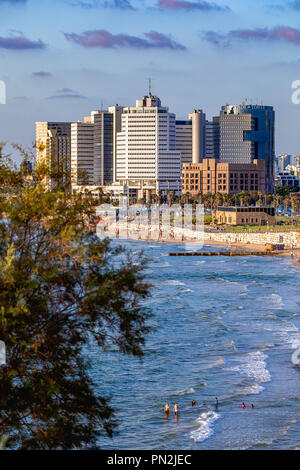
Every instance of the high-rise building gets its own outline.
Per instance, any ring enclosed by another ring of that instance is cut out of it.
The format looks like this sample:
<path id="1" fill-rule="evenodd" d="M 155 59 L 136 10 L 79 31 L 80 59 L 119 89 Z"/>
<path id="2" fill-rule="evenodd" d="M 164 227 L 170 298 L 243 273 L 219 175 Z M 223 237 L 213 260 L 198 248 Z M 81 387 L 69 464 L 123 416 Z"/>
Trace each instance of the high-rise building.
<path id="1" fill-rule="evenodd" d="M 205 113 L 201 110 L 195 110 L 189 114 L 189 118 L 192 122 L 192 163 L 200 163 L 203 159 L 205 155 L 205 130 L 206 120 Z"/>
<path id="2" fill-rule="evenodd" d="M 215 116 L 217 117 L 213 117 L 212 121 L 206 121 L 205 136 L 205 158 L 212 158 L 219 159 L 220 155 L 220 120 L 219 116 Z"/>
<path id="3" fill-rule="evenodd" d="M 79 185 L 96 185 L 94 177 L 94 124 L 85 118 L 85 122 L 71 123 L 71 156 L 72 178 L 72 187 Z"/>
<path id="4" fill-rule="evenodd" d="M 274 186 L 274 160 L 275 156 L 274 147 L 274 131 L 275 113 L 272 106 L 250 105 L 245 102 L 240 106 L 227 105 L 222 107 L 220 114 L 220 162 L 239 163 L 252 163 L 254 159 L 262 159 L 265 161 L 266 173 L 266 192 L 273 192 Z"/>
<path id="5" fill-rule="evenodd" d="M 69 184 L 69 180 L 71 164 L 71 122 L 36 122 L 36 163 L 45 162 L 48 166 L 53 175 L 52 177 L 47 177 L 47 184 L 50 189 L 54 189 L 58 183 Z"/>
<path id="6" fill-rule="evenodd" d="M 117 139 L 117 133 L 121 131 L 123 107 L 117 104 L 109 107 L 108 110 L 112 115 L 113 123 L 113 180 L 115 183 L 116 179 L 116 167 Z"/>
<path id="7" fill-rule="evenodd" d="M 192 120 L 176 120 L 176 150 L 181 152 L 181 160 L 182 164 L 185 163 L 192 163 L 193 146 L 192 148 L 193 143 L 192 136 Z"/>
<path id="8" fill-rule="evenodd" d="M 113 116 L 111 113 L 104 111 L 94 111 L 91 115 L 91 121 L 94 125 L 94 184 L 102 186 L 113 183 Z"/>
<path id="9" fill-rule="evenodd" d="M 181 189 L 181 153 L 176 150 L 176 129 L 175 114 L 169 112 L 168 107 L 162 107 L 160 99 L 149 92 L 148 96 L 136 101 L 136 107 L 127 107 L 123 109 L 121 131 L 117 135 L 117 143 L 116 180 L 124 186 L 125 193 L 130 189 L 136 189 L 139 197 L 168 190 L 180 193 Z"/>
<path id="10" fill-rule="evenodd" d="M 197 163 L 202 161 L 205 156 L 205 123 L 206 125 L 205 114 L 202 110 L 195 110 L 188 115 L 188 120 L 184 121 L 176 121 L 176 150 L 181 151 L 182 163 L 190 163 L 192 162 Z"/>
<path id="11" fill-rule="evenodd" d="M 291 164 L 292 162 L 291 160 L 292 156 L 287 154 L 282 154 L 277 157 L 278 171 L 280 172 L 285 170 L 287 166 Z"/>
<path id="12" fill-rule="evenodd" d="M 122 107 L 117 105 L 109 108 L 110 110 L 92 111 L 90 116 L 84 117 L 84 122 L 72 123 L 72 140 L 71 138 L 72 159 L 73 185 L 85 185 L 104 186 L 112 184 L 114 180 L 116 147 L 116 137 L 117 133 L 120 129 L 120 117 L 122 113 Z"/>
<path id="13" fill-rule="evenodd" d="M 300 155 L 296 155 L 295 157 L 294 155 L 293 162 L 294 166 L 297 166 L 295 167 L 300 168 Z"/>

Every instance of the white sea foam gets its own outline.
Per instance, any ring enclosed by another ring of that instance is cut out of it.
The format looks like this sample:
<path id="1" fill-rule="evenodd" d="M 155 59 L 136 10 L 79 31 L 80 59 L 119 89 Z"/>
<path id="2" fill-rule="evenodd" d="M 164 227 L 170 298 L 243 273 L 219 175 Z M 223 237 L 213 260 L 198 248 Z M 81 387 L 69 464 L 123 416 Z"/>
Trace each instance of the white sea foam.
<path id="1" fill-rule="evenodd" d="M 248 386 L 243 388 L 243 394 L 247 395 L 258 394 L 264 390 L 264 387 L 260 385 L 256 384 L 252 384 L 254 385 Z"/>
<path id="2" fill-rule="evenodd" d="M 225 279 L 221 277 L 215 279 L 218 281 L 223 282 L 229 285 L 230 286 L 237 286 L 240 290 L 241 288 L 241 292 L 244 293 L 248 291 L 247 285 L 239 282 L 226 279 Z"/>
<path id="3" fill-rule="evenodd" d="M 218 367 L 225 364 L 225 363 L 222 357 L 220 357 L 215 361 L 206 366 L 206 369 L 210 369 L 213 368 Z"/>
<path id="4" fill-rule="evenodd" d="M 262 297 L 258 298 L 257 301 L 260 301 L 266 303 L 269 308 L 281 310 L 283 307 L 284 306 L 282 298 L 280 295 L 273 293 L 272 294 Z"/>
<path id="5" fill-rule="evenodd" d="M 274 322 L 263 326 L 265 330 L 273 332 L 278 340 L 283 343 L 288 344 L 292 349 L 296 349 L 300 347 L 300 333 L 297 327 L 292 323 L 285 320 L 281 320 L 280 322 Z"/>
<path id="6" fill-rule="evenodd" d="M 216 278 L 217 281 L 219 281 L 229 284 L 235 285 L 239 285 L 239 282 L 233 281 L 228 280 L 220 277 L 221 278 Z"/>
<path id="7" fill-rule="evenodd" d="M 235 344 L 233 340 L 230 341 L 224 344 L 224 346 L 231 349 L 236 350 L 236 348 Z"/>
<path id="8" fill-rule="evenodd" d="M 195 390 L 191 387 L 189 387 L 189 388 L 175 392 L 175 395 L 187 395 L 195 393 Z"/>
<path id="9" fill-rule="evenodd" d="M 292 355 L 291 359 L 293 364 L 296 365 L 300 365 L 300 349 L 296 349 Z"/>
<path id="10" fill-rule="evenodd" d="M 212 425 L 218 418 L 219 420 L 220 415 L 212 411 L 206 411 L 201 414 L 196 421 L 198 426 L 198 428 L 190 433 L 190 437 L 196 442 L 201 442 L 209 438 L 213 433 Z"/>
<path id="11" fill-rule="evenodd" d="M 186 284 L 178 280 L 174 280 L 170 279 L 172 280 L 167 280 L 166 279 L 165 284 L 169 285 L 173 285 L 177 286 L 175 285 L 181 286 L 185 286 Z"/>
<path id="12" fill-rule="evenodd" d="M 154 266 L 156 267 L 168 267 L 171 265 L 167 262 L 163 262 L 165 263 L 159 263 Z"/>
<path id="13" fill-rule="evenodd" d="M 271 376 L 269 372 L 266 367 L 265 359 L 267 358 L 267 355 L 260 351 L 255 351 L 257 352 L 249 353 L 241 357 L 237 360 L 241 363 L 228 369 L 229 370 L 238 372 L 247 377 L 253 380 L 253 384 L 248 386 L 242 391 L 247 394 L 255 394 L 259 393 L 264 389 L 260 384 L 268 382 L 271 380 Z"/>

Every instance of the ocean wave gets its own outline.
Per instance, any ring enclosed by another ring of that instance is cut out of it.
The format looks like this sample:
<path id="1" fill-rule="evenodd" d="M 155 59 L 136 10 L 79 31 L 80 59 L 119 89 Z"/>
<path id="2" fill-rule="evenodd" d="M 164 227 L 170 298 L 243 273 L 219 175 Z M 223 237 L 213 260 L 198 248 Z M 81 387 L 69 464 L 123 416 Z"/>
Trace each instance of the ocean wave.
<path id="1" fill-rule="evenodd" d="M 273 308 L 271 309 L 276 309 L 281 310 L 283 307 L 284 306 L 282 297 L 280 295 L 273 293 L 272 294 L 262 297 L 258 298 L 257 301 L 264 302 L 268 305 L 267 306 Z"/>
<path id="2" fill-rule="evenodd" d="M 254 385 L 244 387 L 243 390 L 243 395 L 247 395 L 258 394 L 264 390 L 264 388 L 263 386 L 256 384 L 252 384 Z"/>
<path id="3" fill-rule="evenodd" d="M 225 363 L 222 357 L 219 357 L 217 360 L 209 364 L 205 367 L 205 369 L 209 369 L 213 368 L 218 367 L 225 364 Z"/>
<path id="4" fill-rule="evenodd" d="M 212 411 L 206 411 L 201 414 L 196 421 L 198 426 L 198 428 L 190 433 L 190 437 L 196 442 L 201 442 L 209 438 L 213 433 L 212 425 L 218 418 L 219 420 L 220 415 Z"/>
<path id="5" fill-rule="evenodd" d="M 218 281 L 219 281 L 230 284 L 235 285 L 239 285 L 239 282 L 233 281 L 231 281 L 220 277 L 215 279 Z"/>
<path id="6" fill-rule="evenodd" d="M 300 333 L 298 328 L 292 323 L 285 320 L 279 320 L 275 322 L 265 325 L 264 324 L 264 329 L 273 333 L 274 333 L 277 338 L 283 343 L 289 345 L 293 349 L 298 349 L 300 346 Z"/>
<path id="7" fill-rule="evenodd" d="M 235 344 L 233 340 L 231 340 L 224 344 L 224 347 L 229 348 L 235 350 L 236 350 L 236 348 Z"/>
<path id="8" fill-rule="evenodd" d="M 277 435 L 271 438 L 261 442 L 253 443 L 250 448 L 254 448 L 267 447 L 279 441 L 283 437 L 285 437 L 288 433 L 290 429 L 297 421 L 297 420 L 292 418 L 284 424 L 280 431 L 279 430 L 279 435 Z M 296 447 L 293 449 L 295 450 L 298 448 Z"/>
<path id="9" fill-rule="evenodd" d="M 191 387 L 187 388 L 186 389 L 175 392 L 174 395 L 187 395 L 195 393 L 195 390 Z"/>
<path id="10" fill-rule="evenodd" d="M 153 266 L 158 267 L 160 268 L 161 267 L 169 267 L 170 265 L 170 263 L 166 262 L 162 263 L 157 263 Z"/>
<path id="11" fill-rule="evenodd" d="M 167 280 L 166 279 L 165 284 L 169 285 L 182 286 L 186 286 L 186 284 L 178 280 L 174 280 L 170 279 L 171 280 Z"/>
<path id="12" fill-rule="evenodd" d="M 257 351 L 243 356 L 237 359 L 241 364 L 226 369 L 237 372 L 253 380 L 253 384 L 247 386 L 243 388 L 243 393 L 248 394 L 255 394 L 259 393 L 264 389 L 261 384 L 271 381 L 271 376 L 266 366 L 265 360 L 268 356 L 261 351 Z"/>
<path id="13" fill-rule="evenodd" d="M 291 360 L 294 365 L 300 365 L 300 349 L 296 349 L 292 355 Z"/>

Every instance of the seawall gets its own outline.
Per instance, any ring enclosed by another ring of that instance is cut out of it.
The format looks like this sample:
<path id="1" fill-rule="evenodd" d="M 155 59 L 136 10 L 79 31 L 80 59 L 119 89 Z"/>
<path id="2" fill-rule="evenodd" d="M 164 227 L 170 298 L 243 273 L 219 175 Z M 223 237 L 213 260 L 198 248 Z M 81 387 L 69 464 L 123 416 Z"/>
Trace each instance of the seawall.
<path id="1" fill-rule="evenodd" d="M 286 248 L 300 248 L 300 232 L 269 232 L 233 233 L 217 233 L 205 232 L 205 243 L 214 242 L 218 242 L 228 244 L 228 245 L 237 243 L 242 244 L 258 245 L 273 244 L 284 244 Z"/>

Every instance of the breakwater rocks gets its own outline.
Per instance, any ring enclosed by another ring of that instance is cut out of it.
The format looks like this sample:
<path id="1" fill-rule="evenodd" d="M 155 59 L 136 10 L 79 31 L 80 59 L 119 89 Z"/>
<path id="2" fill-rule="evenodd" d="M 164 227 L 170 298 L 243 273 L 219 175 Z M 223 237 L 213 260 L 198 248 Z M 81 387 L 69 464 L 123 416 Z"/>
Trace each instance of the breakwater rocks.
<path id="1" fill-rule="evenodd" d="M 274 256 L 278 254 L 280 252 L 274 251 L 222 251 L 218 252 L 171 252 L 167 254 L 170 256 Z"/>
<path id="2" fill-rule="evenodd" d="M 292 232 L 269 232 L 261 233 L 263 232 L 237 233 L 219 233 L 205 232 L 205 242 L 209 244 L 209 241 L 225 243 L 232 244 L 236 243 L 249 244 L 265 245 L 266 244 L 283 244 L 287 248 L 296 248 L 300 247 L 300 232 L 290 231 Z"/>

